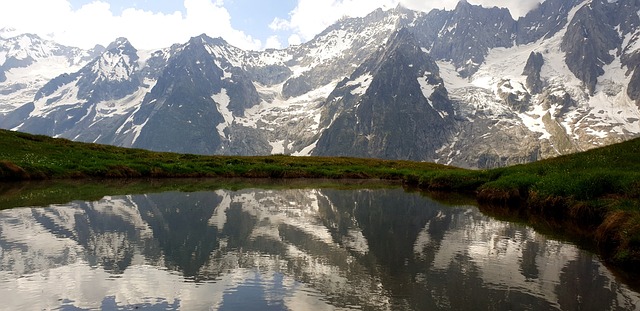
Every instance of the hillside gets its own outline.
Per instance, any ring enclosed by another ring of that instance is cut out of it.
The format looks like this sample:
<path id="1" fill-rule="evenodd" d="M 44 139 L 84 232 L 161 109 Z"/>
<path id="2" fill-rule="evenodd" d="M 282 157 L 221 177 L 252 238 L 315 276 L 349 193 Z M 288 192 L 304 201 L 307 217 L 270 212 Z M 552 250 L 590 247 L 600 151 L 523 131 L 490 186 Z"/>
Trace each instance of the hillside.
<path id="1" fill-rule="evenodd" d="M 60 179 L 65 178 L 121 178 L 196 177 L 239 177 L 258 178 L 262 177 L 283 178 L 379 178 L 400 180 L 404 176 L 412 172 L 426 172 L 454 169 L 442 165 L 404 161 L 388 161 L 372 159 L 345 158 L 295 157 L 278 155 L 258 157 L 220 156 L 208 156 L 185 154 L 154 152 L 141 149 L 132 149 L 88 143 L 75 142 L 65 139 L 56 139 L 45 136 L 0 130 L 0 180 Z"/>

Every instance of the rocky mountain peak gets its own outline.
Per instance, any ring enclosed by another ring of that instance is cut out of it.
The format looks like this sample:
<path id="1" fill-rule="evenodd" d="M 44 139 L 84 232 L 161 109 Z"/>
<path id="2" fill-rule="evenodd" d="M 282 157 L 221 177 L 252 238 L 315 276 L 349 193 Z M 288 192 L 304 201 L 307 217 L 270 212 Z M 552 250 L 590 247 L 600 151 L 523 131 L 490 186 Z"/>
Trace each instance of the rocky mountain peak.
<path id="1" fill-rule="evenodd" d="M 449 138 L 451 127 L 448 121 L 453 111 L 435 63 L 417 44 L 416 40 L 408 29 L 401 28 L 391 34 L 386 44 L 354 71 L 350 78 L 340 82 L 327 101 L 330 112 L 322 124 L 329 124 L 327 130 L 322 133 L 314 151 L 314 155 L 346 155 L 346 149 L 353 155 L 365 157 L 396 158 L 399 150 L 406 150 L 409 159 L 418 159 L 426 155 L 433 157 L 437 151 Z M 405 124 L 401 129 L 396 128 L 399 123 Z"/>
<path id="2" fill-rule="evenodd" d="M 5 27 L 1 29 L 0 30 L 0 37 L 1 39 L 5 39 L 13 37 L 17 35 L 18 34 L 16 29 L 14 28 L 9 27 Z"/>
<path id="3" fill-rule="evenodd" d="M 108 45 L 105 52 L 114 55 L 126 55 L 134 57 L 137 56 L 137 49 L 135 49 L 128 39 L 124 38 L 125 37 L 120 37 L 115 40 Z"/>
<path id="4" fill-rule="evenodd" d="M 61 45 L 49 40 L 44 39 L 34 34 L 22 34 L 10 29 L 4 29 L 0 38 L 0 114 L 34 100 L 34 96 L 38 96 L 40 88 L 44 87 L 52 79 L 61 74 L 74 72 L 96 57 L 99 53 Z"/>
<path id="5" fill-rule="evenodd" d="M 188 44 L 201 45 L 227 45 L 227 43 L 224 39 L 220 37 L 214 38 L 210 37 L 204 33 L 197 36 L 191 38 L 188 42 Z"/>
<path id="6" fill-rule="evenodd" d="M 482 16 L 491 15 L 501 20 L 512 16 L 509 10 L 505 8 L 495 7 L 486 7 L 478 4 L 478 5 L 469 3 L 467 0 L 462 0 L 457 3 L 456 7 L 452 11 L 454 17 L 459 19 L 465 17 L 475 19 L 478 17 L 478 14 Z"/>
<path id="7" fill-rule="evenodd" d="M 403 14 L 414 14 L 417 12 L 408 8 L 404 5 L 402 3 L 398 3 L 398 5 L 392 10 L 396 13 Z"/>
<path id="8" fill-rule="evenodd" d="M 479 5 L 474 5 L 461 0 L 453 11 L 434 11 L 422 17 L 431 21 L 421 21 L 413 31 L 415 33 L 426 33 L 420 40 L 423 44 L 431 45 L 430 53 L 437 59 L 445 59 L 451 61 L 458 69 L 459 74 L 463 77 L 468 77 L 474 74 L 483 62 L 490 49 L 498 47 L 511 47 L 515 38 L 514 34 L 517 28 L 517 24 L 508 10 L 501 8 L 485 8 Z M 433 33 L 434 29 L 438 33 Z"/>
<path id="9" fill-rule="evenodd" d="M 0 66 L 6 69 L 22 67 L 25 67 L 31 64 L 34 60 L 47 57 L 53 55 L 63 47 L 50 41 L 43 40 L 35 34 L 20 34 L 0 41 L 0 53 L 2 53 L 2 59 L 0 59 Z"/>
<path id="10" fill-rule="evenodd" d="M 89 102 L 97 102 L 105 100 L 117 100 L 131 94 L 137 89 L 140 78 L 138 52 L 126 38 L 118 38 L 107 46 L 106 50 L 82 69 L 69 77 L 77 78 L 78 97 Z M 70 79 L 62 79 L 67 81 Z"/>
<path id="11" fill-rule="evenodd" d="M 465 15 L 471 13 L 472 9 L 477 6 L 477 7 L 481 7 L 478 5 L 474 5 L 470 4 L 467 0 L 460 0 L 456 5 L 453 11 L 460 15 Z"/>
<path id="12" fill-rule="evenodd" d="M 207 37 L 206 34 L 203 38 L 206 43 L 206 44 L 216 46 L 230 46 L 230 44 L 225 40 L 221 37 L 217 37 L 213 38 L 211 37 Z"/>
<path id="13" fill-rule="evenodd" d="M 123 37 L 118 37 L 108 45 L 107 49 L 109 50 L 123 46 L 127 46 L 131 45 L 131 44 L 127 38 Z"/>
<path id="14" fill-rule="evenodd" d="M 568 22 L 568 15 L 571 9 L 583 0 L 546 0 L 518 20 L 518 31 L 516 41 L 519 44 L 526 44 L 534 42 L 543 38 L 550 38 L 563 29 Z"/>

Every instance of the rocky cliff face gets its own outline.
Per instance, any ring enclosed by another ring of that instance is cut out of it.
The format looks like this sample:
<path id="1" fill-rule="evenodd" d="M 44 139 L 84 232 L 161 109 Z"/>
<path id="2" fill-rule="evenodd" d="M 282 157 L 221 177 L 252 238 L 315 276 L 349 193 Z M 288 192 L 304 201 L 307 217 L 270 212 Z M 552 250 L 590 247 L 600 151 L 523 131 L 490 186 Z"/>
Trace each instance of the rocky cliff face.
<path id="1" fill-rule="evenodd" d="M 189 153 L 211 154 L 219 148 L 222 140 L 229 135 L 226 126 L 234 115 L 241 115 L 245 108 L 256 104 L 259 100 L 256 90 L 246 74 L 218 55 L 216 51 L 229 47 L 224 41 L 201 36 L 192 39 L 171 58 L 151 91 L 145 97 L 137 111 L 132 115 L 131 122 L 125 125 L 131 128 L 140 127 L 139 135 L 132 145 L 141 148 Z"/>
<path id="2" fill-rule="evenodd" d="M 314 154 L 319 155 L 345 155 L 394 159 L 403 158 L 418 160 L 434 156 L 437 150 L 449 139 L 451 134 L 453 109 L 450 103 L 436 64 L 427 54 L 418 47 L 410 32 L 403 28 L 391 36 L 386 44 L 359 67 L 349 78 L 342 81 L 328 99 L 327 107 L 339 107 L 326 114 L 322 124 L 328 126 L 318 141 Z"/>
<path id="3" fill-rule="evenodd" d="M 611 6 L 608 2 L 596 1 L 592 1 L 577 10 L 567 29 L 561 45 L 562 50 L 566 52 L 566 63 L 571 71 L 579 79 L 584 82 L 589 92 L 594 94 L 598 77 L 604 74 L 603 66 L 612 63 L 616 56 L 610 54 L 610 51 L 615 50 L 620 46 L 622 40 L 615 28 L 618 24 L 615 18 L 610 17 Z"/>
<path id="4" fill-rule="evenodd" d="M 572 11 L 575 7 L 583 2 L 583 0 L 571 0 L 559 1 L 556 0 L 552 1 L 543 1 L 539 6 L 528 13 L 517 21 L 516 44 L 521 45 L 533 43 L 543 39 L 549 39 L 564 29 L 571 18 Z"/>
<path id="5" fill-rule="evenodd" d="M 433 11 L 418 18 L 412 31 L 419 38 L 421 44 L 429 51 L 433 58 L 452 62 L 458 68 L 461 77 L 466 78 L 474 74 L 478 69 L 490 49 L 500 47 L 510 47 L 513 43 L 516 24 L 508 10 L 495 7 L 487 8 L 470 4 L 461 0 L 453 11 Z"/>
<path id="6" fill-rule="evenodd" d="M 76 63 L 82 68 L 31 85 L 40 85 L 36 92 L 15 82 L 15 70 L 4 71 L 8 88 L 0 94 L 33 94 L 7 106 L 11 108 L 0 120 L 1 127 L 85 141 L 186 153 L 258 155 L 270 154 L 359 156 L 431 161 L 468 167 L 491 167 L 532 161 L 622 141 L 640 135 L 640 16 L 640 1 L 570 0 L 547 0 L 523 17 L 515 21 L 507 10 L 477 6 L 463 1 L 452 11 L 435 10 L 428 13 L 414 12 L 401 7 L 386 11 L 378 10 L 365 17 L 342 19 L 305 44 L 281 50 L 242 51 L 221 40 L 201 36 L 159 51 L 138 51 L 124 39 L 119 39 L 90 61 Z"/>
<path id="7" fill-rule="evenodd" d="M 544 59 L 541 53 L 537 52 L 531 52 L 523 71 L 522 75 L 526 76 L 526 86 L 532 94 L 537 94 L 541 92 L 544 85 L 541 79 L 541 71 L 544 64 Z"/>
<path id="8" fill-rule="evenodd" d="M 462 166 L 487 167 L 521 163 L 587 149 L 637 136 L 639 132 L 638 111 L 633 95 L 636 89 L 633 75 L 637 52 L 633 39 L 637 31 L 636 17 L 630 17 L 628 12 L 634 10 L 635 2 L 583 1 L 559 1 L 547 0 L 536 9 L 517 21 L 511 44 L 489 48 L 477 70 L 467 77 L 468 68 L 453 60 L 442 58 L 437 59 L 449 96 L 453 100 L 456 117 L 457 135 L 450 145 L 442 149 L 438 160 Z"/>

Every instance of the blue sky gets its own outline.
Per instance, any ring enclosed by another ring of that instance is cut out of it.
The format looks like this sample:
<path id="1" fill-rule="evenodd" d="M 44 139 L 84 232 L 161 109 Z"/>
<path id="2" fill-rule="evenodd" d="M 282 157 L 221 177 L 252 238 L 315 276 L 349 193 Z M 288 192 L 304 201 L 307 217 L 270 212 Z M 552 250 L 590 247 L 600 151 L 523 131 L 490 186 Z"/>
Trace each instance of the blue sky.
<path id="1" fill-rule="evenodd" d="M 286 32 L 274 31 L 268 27 L 276 17 L 286 19 L 291 11 L 296 7 L 297 1 L 293 0 L 272 0 L 268 1 L 242 0 L 225 1 L 225 6 L 231 15 L 231 25 L 238 29 L 244 30 L 249 34 L 258 38 L 264 42 L 269 37 L 273 35 L 278 35 L 282 36 L 287 34 Z"/>
<path id="2" fill-rule="evenodd" d="M 268 27 L 276 17 L 282 19 L 286 19 L 296 6 L 297 0 L 225 0 L 224 6 L 231 16 L 231 26 L 237 29 L 242 30 L 248 34 L 264 42 L 271 36 L 276 35 L 287 35 L 287 33 L 282 31 L 274 31 Z M 179 11 L 183 14 L 187 14 L 182 0 L 137 0 L 133 1 L 127 0 L 109 0 L 108 2 L 115 15 L 120 15 L 126 8 L 135 8 L 147 11 L 159 12 L 169 14 Z M 94 2 L 96 0 L 69 0 L 73 9 L 79 9 L 84 5 Z"/>
<path id="3" fill-rule="evenodd" d="M 18 0 L 2 0 L 0 4 L 0 28 L 15 28 L 18 33 L 26 32 L 33 33 L 66 45 L 89 48 L 97 44 L 107 45 L 117 37 L 127 37 L 138 49 L 154 49 L 167 47 L 175 43 L 184 43 L 191 37 L 204 33 L 213 37 L 222 37 L 233 45 L 246 49 L 282 48 L 292 44 L 299 44 L 308 40 L 343 16 L 363 16 L 378 8 L 390 9 L 400 4 L 415 10 L 428 11 L 432 9 L 452 9 L 459 0 Z M 466 0 L 471 3 L 492 6 L 508 7 L 516 19 L 543 0 Z"/>
<path id="4" fill-rule="evenodd" d="M 172 13 L 176 11 L 180 11 L 184 12 L 183 2 L 181 1 L 136 0 L 132 1 L 128 0 L 111 0 L 106 2 L 110 3 L 111 8 L 115 14 L 121 14 L 126 8 L 135 8 L 166 13 Z M 94 2 L 94 0 L 70 0 L 69 2 L 74 10 L 80 9 L 84 5 Z"/>

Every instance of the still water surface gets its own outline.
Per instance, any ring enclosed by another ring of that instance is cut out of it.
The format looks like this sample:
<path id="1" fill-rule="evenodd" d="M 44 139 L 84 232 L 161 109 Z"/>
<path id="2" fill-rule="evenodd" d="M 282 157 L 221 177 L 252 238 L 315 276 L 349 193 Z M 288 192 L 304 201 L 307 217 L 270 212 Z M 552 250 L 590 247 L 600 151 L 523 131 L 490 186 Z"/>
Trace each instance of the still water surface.
<path id="1" fill-rule="evenodd" d="M 570 244 L 548 238 L 523 225 L 499 221 L 483 215 L 473 206 L 445 206 L 419 194 L 405 192 L 401 189 L 361 190 L 305 189 L 297 190 L 247 190 L 185 193 L 173 192 L 156 194 L 106 197 L 98 201 L 0 211 L 0 309 L 6 310 L 416 310 L 639 310 L 640 294 L 619 283 L 595 256 Z"/>

